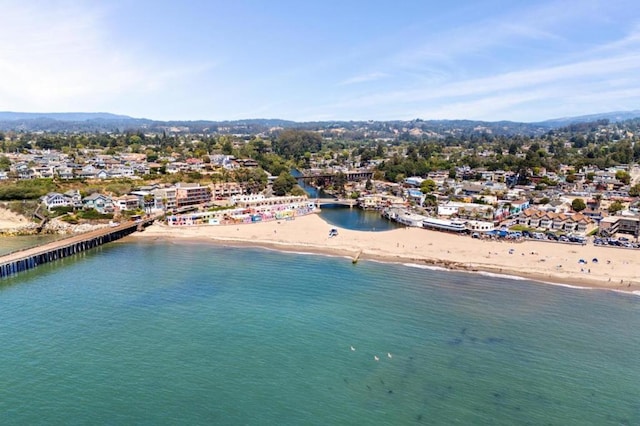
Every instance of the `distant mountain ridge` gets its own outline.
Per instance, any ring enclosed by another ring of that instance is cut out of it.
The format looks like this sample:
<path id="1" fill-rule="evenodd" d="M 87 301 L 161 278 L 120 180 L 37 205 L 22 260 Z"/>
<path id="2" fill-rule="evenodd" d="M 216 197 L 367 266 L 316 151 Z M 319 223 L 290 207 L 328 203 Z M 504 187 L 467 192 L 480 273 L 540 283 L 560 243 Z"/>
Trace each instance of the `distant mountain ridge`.
<path id="1" fill-rule="evenodd" d="M 98 112 L 93 113 L 75 112 L 53 113 L 40 113 L 18 112 L 0 111 L 0 121 L 30 120 L 37 119 L 48 119 L 62 121 L 83 121 L 100 119 L 101 120 L 118 120 L 129 119 L 134 120 L 132 117 L 124 115 L 119 115 L 110 113 Z"/>
<path id="2" fill-rule="evenodd" d="M 0 112 L 0 131 L 47 132 L 107 132 L 140 131 L 154 133 L 170 132 L 255 134 L 269 131 L 275 128 L 295 128 L 299 129 L 331 131 L 338 128 L 353 132 L 365 132 L 376 137 L 389 137 L 405 132 L 414 131 L 440 136 L 488 133 L 495 135 L 541 135 L 553 129 L 565 127 L 573 124 L 599 121 L 618 122 L 640 117 L 640 110 L 603 113 L 554 119 L 531 123 L 504 121 L 493 122 L 469 120 L 426 120 L 418 119 L 406 121 L 400 120 L 372 121 L 337 121 L 299 122 L 277 119 L 252 119 L 217 121 L 207 120 L 181 120 L 159 121 L 101 112 L 91 113 L 76 112 L 54 113 Z"/>
<path id="3" fill-rule="evenodd" d="M 546 120 L 540 123 L 548 123 L 554 126 L 563 126 L 574 123 L 590 122 L 593 121 L 606 119 L 612 122 L 618 122 L 638 118 L 640 117 L 640 110 L 634 110 L 632 111 L 620 111 L 586 115 L 573 117 L 569 117 Z"/>

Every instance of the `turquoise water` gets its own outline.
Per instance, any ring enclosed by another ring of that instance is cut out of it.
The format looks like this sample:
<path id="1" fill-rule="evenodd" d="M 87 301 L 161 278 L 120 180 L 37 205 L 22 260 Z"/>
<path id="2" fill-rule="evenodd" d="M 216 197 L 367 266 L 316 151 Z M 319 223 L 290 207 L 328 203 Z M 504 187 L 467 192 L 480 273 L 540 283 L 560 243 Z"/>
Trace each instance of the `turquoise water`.
<path id="1" fill-rule="evenodd" d="M 490 277 L 363 261 L 354 266 L 348 259 L 192 244 L 124 241 L 0 281 L 0 411 L 2 424 L 173 424 L 410 425 L 414 424 L 509 425 L 520 424 L 599 425 L 640 424 L 640 368 L 636 365 L 640 346 L 640 297 L 608 292 L 586 291 Z"/>

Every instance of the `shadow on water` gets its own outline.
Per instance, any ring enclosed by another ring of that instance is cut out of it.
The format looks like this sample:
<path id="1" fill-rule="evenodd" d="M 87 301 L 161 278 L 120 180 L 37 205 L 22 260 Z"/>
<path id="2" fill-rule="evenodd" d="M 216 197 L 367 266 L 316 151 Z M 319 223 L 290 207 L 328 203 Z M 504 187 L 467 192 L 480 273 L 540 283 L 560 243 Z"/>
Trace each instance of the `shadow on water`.
<path id="1" fill-rule="evenodd" d="M 326 193 L 322 190 L 310 185 L 308 185 L 306 181 L 302 179 L 298 179 L 303 174 L 297 170 L 294 169 L 289 172 L 293 177 L 297 178 L 298 185 L 308 194 L 310 198 L 335 198 L 331 195 Z"/>
<path id="2" fill-rule="evenodd" d="M 381 216 L 379 211 L 365 211 L 358 208 L 351 208 L 339 205 L 324 205 L 319 215 L 322 219 L 333 225 L 343 228 L 352 230 L 369 231 L 385 231 L 402 227 L 402 226 Z"/>

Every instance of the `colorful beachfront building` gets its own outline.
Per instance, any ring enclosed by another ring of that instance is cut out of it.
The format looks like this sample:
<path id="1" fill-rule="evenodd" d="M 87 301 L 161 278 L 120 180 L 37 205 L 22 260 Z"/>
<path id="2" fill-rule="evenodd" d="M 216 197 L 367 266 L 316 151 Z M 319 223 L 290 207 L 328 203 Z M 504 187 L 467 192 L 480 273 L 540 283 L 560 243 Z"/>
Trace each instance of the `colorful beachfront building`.
<path id="1" fill-rule="evenodd" d="M 238 195 L 230 198 L 231 203 L 237 207 L 242 208 L 259 208 L 292 204 L 305 204 L 310 202 L 306 196 L 288 196 L 266 197 L 261 194 L 250 194 L 246 195 Z"/>
<path id="2" fill-rule="evenodd" d="M 191 213 L 167 216 L 167 225 L 172 226 L 226 225 L 246 224 L 277 220 L 291 220 L 296 217 L 314 213 L 316 209 L 314 203 L 305 197 L 279 197 L 247 196 L 236 201 L 237 207 L 229 209 Z"/>

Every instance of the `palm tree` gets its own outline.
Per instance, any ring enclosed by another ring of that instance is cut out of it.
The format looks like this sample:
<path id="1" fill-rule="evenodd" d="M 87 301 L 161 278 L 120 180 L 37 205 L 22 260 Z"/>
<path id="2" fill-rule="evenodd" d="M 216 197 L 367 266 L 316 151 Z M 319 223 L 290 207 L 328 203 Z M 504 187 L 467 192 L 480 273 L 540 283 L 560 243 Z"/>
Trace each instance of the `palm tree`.
<path id="1" fill-rule="evenodd" d="M 153 194 L 145 194 L 143 198 L 145 212 L 148 214 L 151 214 L 152 207 L 154 202 L 154 198 Z"/>
<path id="2" fill-rule="evenodd" d="M 165 195 L 165 197 L 162 198 L 162 202 L 164 215 L 168 214 L 167 213 L 167 206 L 168 200 Z"/>
<path id="3" fill-rule="evenodd" d="M 599 208 L 601 203 L 602 198 L 602 194 L 600 193 L 595 193 L 593 197 L 597 204 L 597 208 Z"/>

